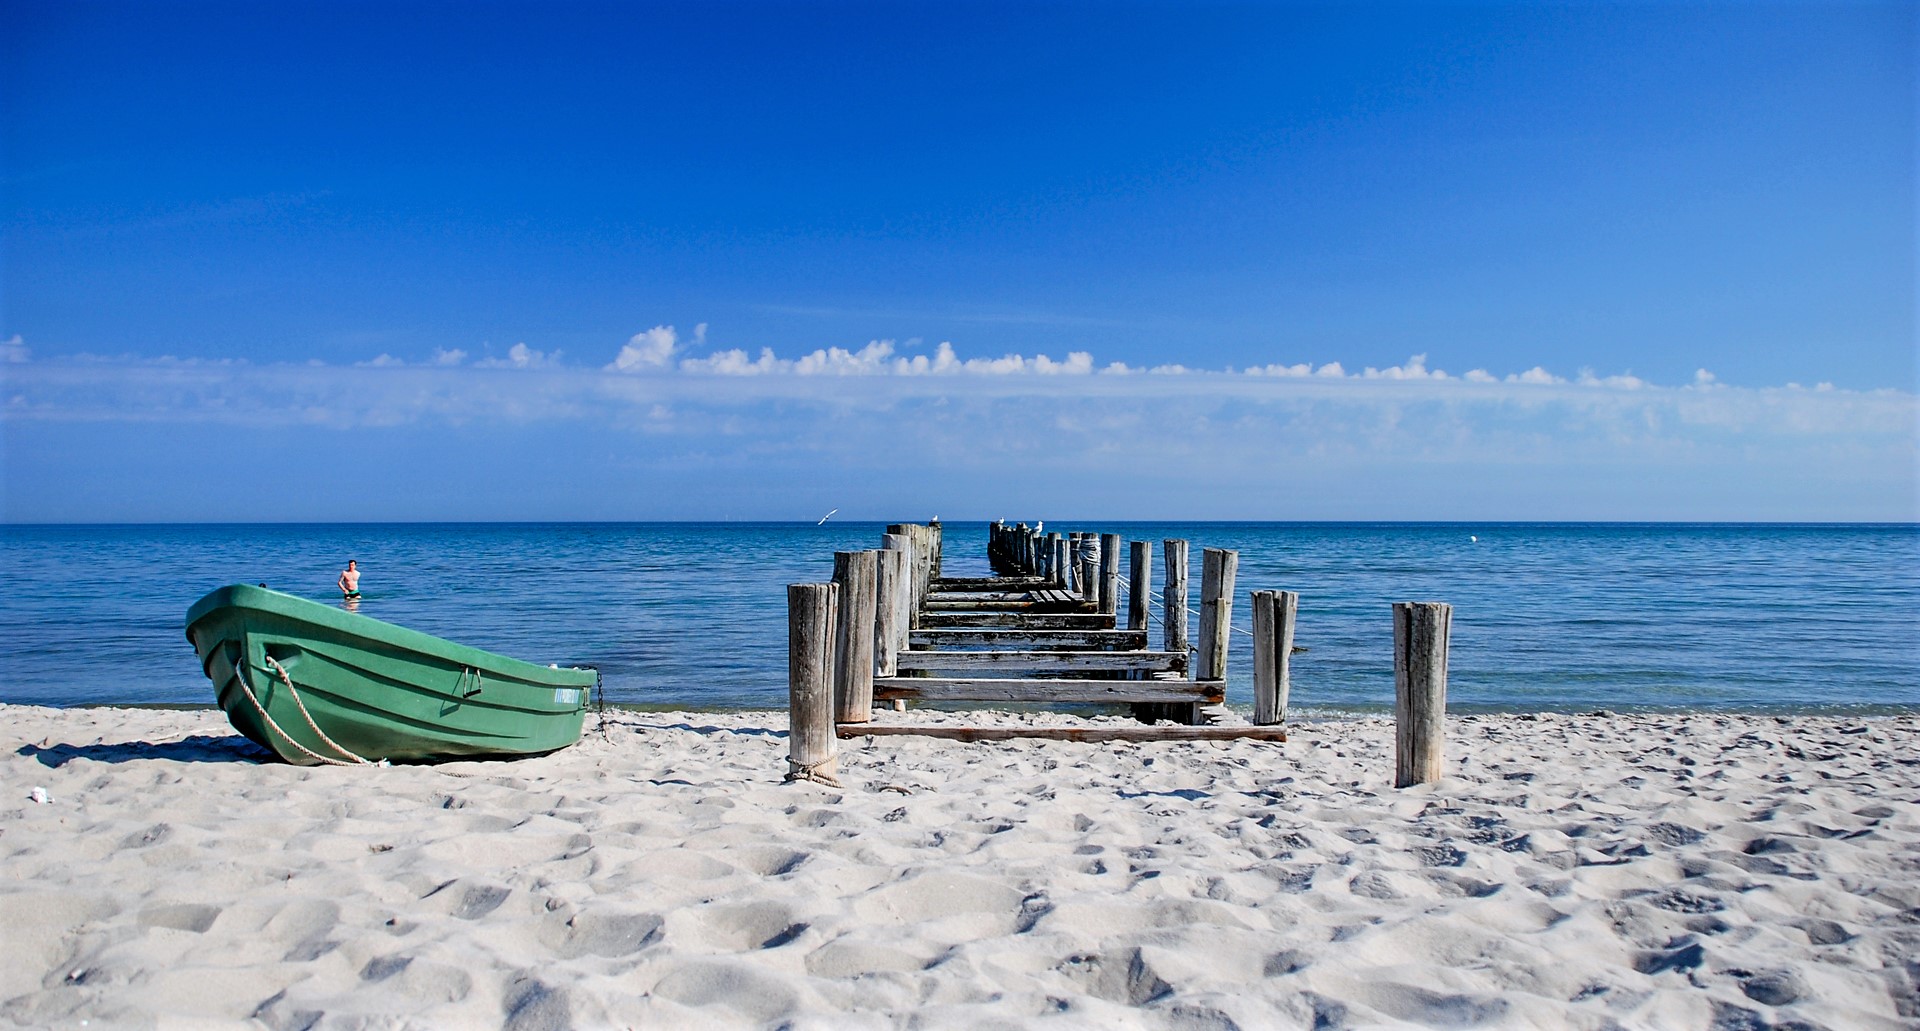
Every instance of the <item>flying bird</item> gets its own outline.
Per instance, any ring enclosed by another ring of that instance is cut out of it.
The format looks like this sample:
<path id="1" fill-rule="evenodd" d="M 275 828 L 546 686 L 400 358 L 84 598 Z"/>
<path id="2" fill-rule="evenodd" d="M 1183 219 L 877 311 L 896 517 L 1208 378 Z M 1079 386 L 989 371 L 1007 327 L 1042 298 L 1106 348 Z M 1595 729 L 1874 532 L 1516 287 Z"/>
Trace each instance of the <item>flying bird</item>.
<path id="1" fill-rule="evenodd" d="M 837 513 L 838 509 L 834 508 L 821 518 L 816 525 L 822 525 L 836 513 Z"/>

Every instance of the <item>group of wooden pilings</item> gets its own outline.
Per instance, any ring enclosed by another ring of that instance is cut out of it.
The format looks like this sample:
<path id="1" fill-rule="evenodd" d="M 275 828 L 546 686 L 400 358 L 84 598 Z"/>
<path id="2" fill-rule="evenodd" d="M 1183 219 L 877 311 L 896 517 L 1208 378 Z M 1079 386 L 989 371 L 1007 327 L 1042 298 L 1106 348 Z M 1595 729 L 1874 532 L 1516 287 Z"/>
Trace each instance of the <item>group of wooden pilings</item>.
<path id="1" fill-rule="evenodd" d="M 835 553 L 832 582 L 788 585 L 789 623 L 790 750 L 788 780 L 811 780 L 837 785 L 834 770 L 835 724 L 870 721 L 875 675 L 893 677 L 910 633 L 917 623 L 933 579 L 940 574 L 943 534 L 938 520 L 925 524 L 889 524 L 879 549 Z"/>
<path id="2" fill-rule="evenodd" d="M 926 610 L 934 582 L 941 577 L 942 526 L 938 523 L 888 525 L 880 550 L 836 553 L 833 582 L 789 585 L 790 780 L 810 780 L 835 785 L 835 738 L 872 719 L 875 674 L 900 684 L 902 653 Z M 1436 781 L 1442 774 L 1445 698 L 1451 607 L 1443 603 L 1395 603 L 1396 786 Z M 1077 601 L 1079 609 L 1117 618 L 1122 538 L 1116 534 L 1042 532 L 1042 526 L 996 522 L 990 526 L 988 552 L 994 573 L 1030 584 L 1037 599 Z M 1204 548 L 1198 641 L 1188 640 L 1188 541 L 1163 540 L 1166 587 L 1162 594 L 1163 653 L 1192 654 L 1198 661 L 1184 668 L 1196 689 L 1211 684 L 1224 691 L 1238 553 L 1228 549 Z M 1255 727 L 1279 725 L 1286 717 L 1298 595 L 1288 591 L 1253 591 L 1250 597 L 1253 611 Z M 1077 740 L 1197 739 L 1254 736 L 1247 728 L 1200 728 L 1198 702 L 1134 702 L 1134 713 L 1144 721 L 1169 720 L 1190 726 L 1165 728 L 1163 734 L 1086 730 L 1047 735 Z M 1126 628 L 1145 639 L 1153 594 L 1150 541 L 1132 541 L 1128 549 Z M 967 727 L 953 736 L 966 740 L 999 739 L 1014 734 Z"/>
<path id="3" fill-rule="evenodd" d="M 1154 597 L 1151 541 L 1125 542 L 1120 534 L 1043 532 L 1042 525 L 996 523 L 989 528 L 989 560 L 995 570 L 1037 577 L 1083 597 L 1100 612 L 1117 616 L 1121 548 L 1127 545 L 1128 629 L 1147 631 Z M 1239 558 L 1237 550 L 1203 548 L 1198 640 L 1189 639 L 1189 541 L 1165 538 L 1162 543 L 1165 588 L 1161 593 L 1163 650 L 1195 656 L 1190 672 L 1193 680 L 1225 682 L 1232 630 L 1231 618 Z M 1271 632 L 1254 634 L 1255 725 L 1276 725 L 1284 721 L 1290 684 L 1289 669 L 1297 596 L 1289 592 L 1257 591 L 1252 594 L 1256 626 L 1266 625 Z M 1196 703 L 1142 703 L 1133 708 L 1142 720 L 1168 719 L 1190 725 L 1200 722 Z M 1284 611 L 1284 622 L 1276 621 L 1274 613 Z"/>

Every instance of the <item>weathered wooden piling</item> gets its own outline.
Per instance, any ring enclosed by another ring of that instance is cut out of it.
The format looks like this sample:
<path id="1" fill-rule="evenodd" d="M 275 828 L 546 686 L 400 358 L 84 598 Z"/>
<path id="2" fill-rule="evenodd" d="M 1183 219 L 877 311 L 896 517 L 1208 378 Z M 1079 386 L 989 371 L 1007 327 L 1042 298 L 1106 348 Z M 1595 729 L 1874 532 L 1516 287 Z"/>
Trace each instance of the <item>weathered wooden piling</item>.
<path id="1" fill-rule="evenodd" d="M 912 540 L 909 535 L 889 532 L 883 536 L 883 550 L 898 552 L 901 556 L 900 580 L 894 598 L 897 609 L 895 620 L 896 641 L 895 652 L 906 648 L 916 608 L 912 578 L 913 572 L 913 555 Z"/>
<path id="2" fill-rule="evenodd" d="M 835 769 L 834 696 L 833 675 L 839 587 L 831 582 L 788 585 L 790 722 L 787 782 L 804 780 L 839 786 Z"/>
<path id="3" fill-rule="evenodd" d="M 1090 602 L 1098 603 L 1100 588 L 1100 539 L 1098 534 L 1089 532 L 1082 535 L 1082 548 L 1079 566 L 1079 576 L 1080 596 Z"/>
<path id="4" fill-rule="evenodd" d="M 1444 776 L 1444 724 L 1452 606 L 1436 602 L 1394 603 L 1396 758 L 1396 788 L 1432 782 Z"/>
<path id="5" fill-rule="evenodd" d="M 1297 593 L 1285 591 L 1253 591 L 1252 596 L 1254 687 L 1254 724 L 1269 725 L 1285 722 L 1290 688 L 1290 656 L 1293 645 L 1298 598 Z"/>
<path id="6" fill-rule="evenodd" d="M 1048 539 L 1051 546 L 1049 568 L 1049 581 L 1060 589 L 1070 589 L 1071 581 L 1070 542 L 1064 535 L 1057 533 L 1048 533 Z"/>
<path id="7" fill-rule="evenodd" d="M 930 552 L 929 577 L 939 577 L 942 573 L 943 543 L 943 525 L 936 517 L 927 524 Z"/>
<path id="8" fill-rule="evenodd" d="M 875 664 L 876 676 L 892 676 L 896 674 L 898 655 L 906 638 L 902 631 L 902 621 L 906 611 L 900 600 L 905 589 L 905 551 L 884 546 L 876 555 L 876 614 L 874 634 Z"/>
<path id="9" fill-rule="evenodd" d="M 1166 582 L 1162 595 L 1163 615 L 1162 647 L 1164 651 L 1185 655 L 1191 651 L 1188 627 L 1188 541 L 1167 538 L 1163 543 L 1164 563 Z M 1132 705 L 1132 715 L 1145 723 L 1167 720 L 1190 725 L 1199 723 L 1199 707 L 1194 704 L 1149 702 Z"/>
<path id="10" fill-rule="evenodd" d="M 1188 569 L 1189 545 L 1186 540 L 1164 539 L 1163 543 L 1165 582 L 1163 589 L 1163 649 L 1169 651 L 1186 651 L 1190 649 L 1188 618 Z"/>
<path id="11" fill-rule="evenodd" d="M 1238 558 L 1237 551 L 1207 547 L 1203 552 L 1203 568 L 1198 648 L 1197 679 L 1225 679 L 1230 641 L 1232 605 Z"/>
<path id="12" fill-rule="evenodd" d="M 1123 538 L 1118 534 L 1103 534 L 1101 538 L 1100 561 L 1100 587 L 1098 611 L 1104 614 L 1117 614 L 1120 565 L 1120 554 Z"/>
<path id="13" fill-rule="evenodd" d="M 1129 564 L 1129 604 L 1127 628 L 1131 630 L 1145 631 L 1148 626 L 1152 588 L 1151 565 L 1151 543 L 1146 541 L 1134 541 L 1130 543 Z"/>
<path id="14" fill-rule="evenodd" d="M 923 609 L 932 574 L 932 551 L 933 531 L 927 525 L 911 524 L 890 524 L 885 532 L 906 536 L 912 542 L 909 577 L 910 587 L 909 628 L 919 626 L 919 615 Z"/>
<path id="15" fill-rule="evenodd" d="M 834 670 L 835 717 L 840 722 L 865 722 L 871 720 L 875 643 L 876 607 L 877 551 L 836 552 L 833 582 L 839 586 L 840 618 L 837 625 Z"/>

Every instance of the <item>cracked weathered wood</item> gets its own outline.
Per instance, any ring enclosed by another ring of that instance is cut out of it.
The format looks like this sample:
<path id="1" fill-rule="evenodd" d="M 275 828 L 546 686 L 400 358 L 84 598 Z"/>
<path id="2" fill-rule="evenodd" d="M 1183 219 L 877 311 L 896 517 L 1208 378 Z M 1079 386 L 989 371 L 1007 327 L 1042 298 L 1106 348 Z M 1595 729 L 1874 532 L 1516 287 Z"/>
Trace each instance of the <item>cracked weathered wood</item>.
<path id="1" fill-rule="evenodd" d="M 1251 594 L 1252 602 L 1254 685 L 1254 723 L 1264 725 L 1282 723 L 1286 716 L 1290 691 L 1290 657 L 1293 645 L 1298 596 L 1294 591 L 1256 591 Z"/>
<path id="2" fill-rule="evenodd" d="M 875 671 L 877 675 L 890 676 L 897 671 L 897 658 L 905 639 L 900 622 L 906 611 L 900 603 L 900 594 L 905 588 L 905 552 L 895 549 L 884 548 L 876 553 L 876 616 L 874 633 Z"/>
<path id="3" fill-rule="evenodd" d="M 1444 726 L 1451 605 L 1435 602 L 1402 602 L 1393 605 L 1395 645 L 1396 788 L 1431 782 L 1444 776 Z"/>
<path id="4" fill-rule="evenodd" d="M 1105 534 L 1100 537 L 1098 606 L 1100 612 L 1112 614 L 1117 612 L 1120 565 L 1120 552 L 1123 539 L 1120 534 Z"/>
<path id="5" fill-rule="evenodd" d="M 1152 587 L 1151 564 L 1151 543 L 1146 541 L 1132 541 L 1129 547 L 1129 599 L 1127 628 L 1145 633 L 1148 627 Z"/>
<path id="6" fill-rule="evenodd" d="M 836 552 L 834 581 L 839 587 L 840 618 L 837 629 L 834 668 L 834 693 L 836 717 L 839 722 L 858 722 L 871 718 L 875 644 L 876 611 L 877 551 Z"/>
<path id="7" fill-rule="evenodd" d="M 790 693 L 789 780 L 804 771 L 823 772 L 830 780 L 834 774 L 834 711 L 833 662 L 835 651 L 838 587 L 830 583 L 788 585 L 789 618 L 789 687 Z"/>

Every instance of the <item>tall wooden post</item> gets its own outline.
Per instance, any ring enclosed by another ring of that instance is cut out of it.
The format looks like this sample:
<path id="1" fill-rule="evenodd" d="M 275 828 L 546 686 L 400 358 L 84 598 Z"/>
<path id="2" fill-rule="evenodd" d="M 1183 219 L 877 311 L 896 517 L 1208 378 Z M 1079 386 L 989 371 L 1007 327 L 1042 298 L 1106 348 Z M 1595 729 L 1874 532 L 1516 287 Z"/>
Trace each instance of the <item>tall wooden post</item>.
<path id="1" fill-rule="evenodd" d="M 1058 589 L 1070 589 L 1071 584 L 1070 561 L 1070 544 L 1066 537 L 1058 533 L 1050 533 L 1048 537 L 1051 546 L 1049 575 L 1051 583 Z"/>
<path id="2" fill-rule="evenodd" d="M 788 782 L 806 780 L 837 786 L 835 763 L 833 664 L 839 588 L 831 583 L 789 584 L 789 664 L 790 714 Z"/>
<path id="3" fill-rule="evenodd" d="M 895 653 L 907 649 L 908 635 L 913 622 L 914 606 L 912 587 L 913 552 L 911 538 L 905 534 L 889 532 L 882 537 L 884 550 L 898 552 L 901 556 L 900 583 L 894 599 L 897 608 L 894 625 L 896 634 Z"/>
<path id="4" fill-rule="evenodd" d="M 905 551 L 889 548 L 877 551 L 876 610 L 874 637 L 877 676 L 888 677 L 896 675 L 898 670 L 898 656 L 902 642 L 900 622 L 905 610 L 900 601 L 905 588 Z"/>
<path id="5" fill-rule="evenodd" d="M 876 605 L 877 551 L 836 552 L 834 581 L 840 588 L 840 618 L 837 629 L 834 674 L 835 715 L 839 722 L 856 723 L 871 721 Z"/>
<path id="6" fill-rule="evenodd" d="M 1286 591 L 1254 591 L 1252 595 L 1254 686 L 1254 724 L 1267 725 L 1284 722 L 1287 713 L 1290 684 L 1289 664 L 1294 639 L 1298 594 Z"/>
<path id="7" fill-rule="evenodd" d="M 1104 614 L 1116 614 L 1120 566 L 1120 554 L 1123 538 L 1118 534 L 1105 534 L 1101 536 L 1099 611 Z"/>
<path id="8" fill-rule="evenodd" d="M 915 558 L 917 569 L 916 624 L 918 609 L 931 592 L 936 559 L 935 554 L 936 539 L 933 529 L 927 525 L 915 524 Z"/>
<path id="9" fill-rule="evenodd" d="M 1198 680 L 1225 680 L 1231 630 L 1231 615 L 1238 556 L 1237 551 L 1207 547 L 1203 553 L 1203 568 L 1198 649 Z"/>
<path id="10" fill-rule="evenodd" d="M 909 606 L 909 629 L 919 627 L 921 606 L 928 590 L 931 565 L 931 532 L 928 527 L 920 524 L 890 524 L 887 528 L 887 534 L 900 534 L 908 537 L 912 544 L 911 555 L 909 562 L 910 601 Z"/>
<path id="11" fill-rule="evenodd" d="M 1127 624 L 1128 629 L 1144 631 L 1149 627 L 1149 606 L 1152 590 L 1151 563 L 1151 543 L 1146 541 L 1134 541 L 1130 543 L 1129 566 L 1129 606 Z"/>
<path id="12" fill-rule="evenodd" d="M 1396 788 L 1431 782 L 1443 776 L 1444 724 L 1452 606 L 1435 602 L 1394 603 L 1395 658 Z"/>
<path id="13" fill-rule="evenodd" d="M 1178 653 L 1186 660 L 1183 664 L 1190 680 L 1195 678 L 1195 668 L 1190 655 L 1188 607 L 1188 541 L 1167 538 L 1163 543 L 1166 583 L 1163 589 L 1163 649 Z M 1196 703 L 1172 702 L 1168 703 L 1139 703 L 1132 706 L 1134 716 L 1144 722 L 1167 720 L 1189 725 L 1199 724 L 1199 707 Z"/>
<path id="14" fill-rule="evenodd" d="M 1165 585 L 1163 589 L 1163 650 L 1184 653 L 1190 650 L 1188 610 L 1188 564 L 1189 546 L 1187 540 L 1165 539 L 1163 543 L 1165 575 Z"/>
<path id="15" fill-rule="evenodd" d="M 928 527 L 930 538 L 930 561 L 929 574 L 932 578 L 941 576 L 943 552 L 943 525 L 937 518 L 930 521 Z"/>
<path id="16" fill-rule="evenodd" d="M 1082 535 L 1082 549 L 1078 567 L 1080 595 L 1084 600 L 1095 602 L 1097 608 L 1099 594 L 1099 554 L 1100 540 L 1097 534 L 1089 532 Z"/>

